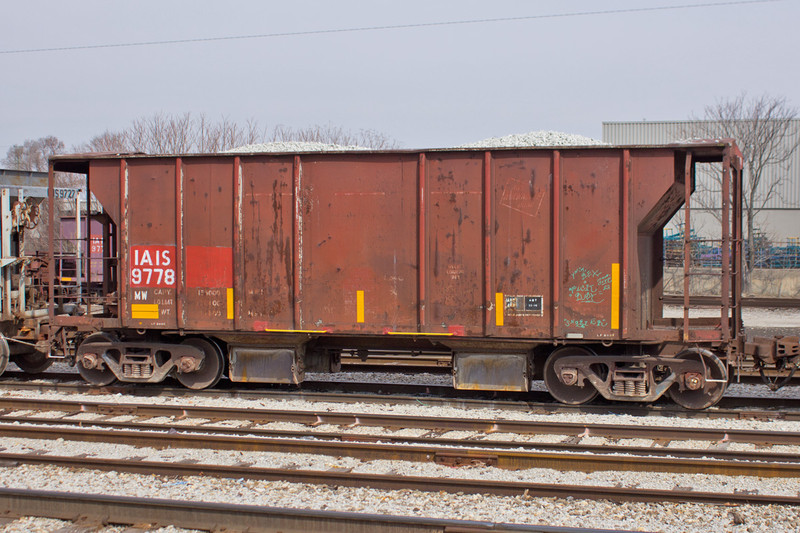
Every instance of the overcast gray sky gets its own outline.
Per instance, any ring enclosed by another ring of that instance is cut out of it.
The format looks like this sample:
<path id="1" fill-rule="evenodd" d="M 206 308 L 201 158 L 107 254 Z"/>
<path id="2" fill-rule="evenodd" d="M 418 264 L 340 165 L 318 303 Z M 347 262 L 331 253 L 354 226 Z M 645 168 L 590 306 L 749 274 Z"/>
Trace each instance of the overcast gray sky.
<path id="1" fill-rule="evenodd" d="M 601 121 L 686 119 L 716 101 L 744 92 L 785 96 L 793 106 L 800 105 L 800 36 L 800 0 L 718 5 L 716 0 L 595 1 L 449 0 L 359 1 L 143 0 L 132 2 L 39 0 L 3 1 L 0 19 L 0 157 L 14 144 L 48 135 L 60 137 L 70 148 L 108 130 L 121 130 L 134 119 L 156 113 L 205 113 L 210 119 L 255 120 L 269 129 L 278 124 L 297 127 L 328 123 L 348 129 L 375 129 L 395 139 L 405 148 L 452 146 L 489 137 L 538 130 L 555 130 L 601 138 Z M 309 33 L 259 38 L 22 53 L 18 50 L 199 39 L 299 32 Z M 515 20 L 342 32 L 312 33 L 323 30 L 423 24 L 519 17 Z M 671 6 L 676 9 L 630 11 Z"/>

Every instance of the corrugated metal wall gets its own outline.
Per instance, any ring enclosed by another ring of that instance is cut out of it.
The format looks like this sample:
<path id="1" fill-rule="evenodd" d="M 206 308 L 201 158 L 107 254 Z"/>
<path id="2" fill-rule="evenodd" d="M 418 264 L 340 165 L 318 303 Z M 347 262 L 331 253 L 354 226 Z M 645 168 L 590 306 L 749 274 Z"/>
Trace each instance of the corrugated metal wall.
<path id="1" fill-rule="evenodd" d="M 602 141 L 614 144 L 627 145 L 636 144 L 664 144 L 698 136 L 693 133 L 701 123 L 694 121 L 665 121 L 661 122 L 602 122 Z M 776 191 L 763 207 L 767 209 L 800 209 L 800 150 L 796 150 L 790 160 L 783 164 L 769 166 L 764 173 L 758 194 L 764 196 L 768 194 L 768 188 L 778 180 L 782 181 Z M 791 130 L 787 143 L 796 143 L 800 134 L 800 120 L 793 120 Z"/>

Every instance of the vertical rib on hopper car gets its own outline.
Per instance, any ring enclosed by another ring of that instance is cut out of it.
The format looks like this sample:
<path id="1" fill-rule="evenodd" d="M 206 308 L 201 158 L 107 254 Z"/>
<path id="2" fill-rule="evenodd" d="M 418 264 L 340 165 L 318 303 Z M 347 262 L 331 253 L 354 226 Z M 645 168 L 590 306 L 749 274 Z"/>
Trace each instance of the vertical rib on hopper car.
<path id="1" fill-rule="evenodd" d="M 742 351 L 739 299 L 741 290 L 741 156 L 733 143 L 714 141 L 655 147 L 602 147 L 158 156 L 130 155 L 59 156 L 51 163 L 51 188 L 53 171 L 81 172 L 96 201 L 92 218 L 104 220 L 104 290 L 80 294 L 52 290 L 51 319 L 56 326 L 86 333 L 74 353 L 80 373 L 92 383 L 159 381 L 170 374 L 192 389 L 213 385 L 224 374 L 234 381 L 301 382 L 305 371 L 336 371 L 342 350 L 368 356 L 371 350 L 435 351 L 452 354 L 454 386 L 467 389 L 528 391 L 532 377 L 543 377 L 553 396 L 567 403 L 582 403 L 599 394 L 611 399 L 653 401 L 667 391 L 682 405 L 697 408 L 715 403 L 725 390 L 727 367 Z M 693 192 L 696 163 L 719 163 L 723 217 L 720 231 L 722 308 L 717 318 L 688 318 L 688 300 L 682 318 L 662 317 L 662 229 Z M 79 313 L 67 314 L 65 303 L 79 303 Z M 60 260 L 51 249 L 51 265 Z"/>

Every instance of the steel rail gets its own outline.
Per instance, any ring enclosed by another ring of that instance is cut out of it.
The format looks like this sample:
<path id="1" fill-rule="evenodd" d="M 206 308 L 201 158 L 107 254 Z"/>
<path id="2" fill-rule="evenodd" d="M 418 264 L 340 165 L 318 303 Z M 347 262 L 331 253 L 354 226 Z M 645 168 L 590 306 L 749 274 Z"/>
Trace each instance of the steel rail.
<path id="1" fill-rule="evenodd" d="M 800 420 L 800 399 L 775 399 L 755 397 L 725 397 L 715 407 L 700 411 L 688 411 L 672 404 L 601 403 L 574 406 L 555 402 L 546 392 L 510 393 L 493 393 L 469 391 L 456 391 L 451 388 L 426 385 L 406 385 L 366 383 L 326 382 L 303 382 L 304 391 L 292 386 L 275 385 L 269 386 L 238 383 L 236 388 L 225 388 L 226 382 L 220 383 L 219 388 L 203 390 L 189 390 L 168 384 L 129 385 L 115 385 L 99 388 L 79 380 L 77 374 L 45 374 L 37 376 L 8 372 L 0 380 L 0 388 L 31 391 L 100 394 L 124 394 L 143 397 L 181 397 L 254 399 L 299 400 L 312 402 L 363 403 L 399 405 L 404 404 L 449 407 L 464 409 L 494 409 L 540 413 L 625 414 L 636 416 L 658 416 L 719 419 L 765 419 Z M 343 387 L 347 392 L 329 392 Z"/>
<path id="2" fill-rule="evenodd" d="M 712 504 L 800 505 L 800 496 L 753 494 L 742 492 L 700 492 L 678 487 L 672 490 L 585 485 L 566 485 L 554 483 L 447 478 L 383 474 L 368 474 L 350 471 L 323 471 L 256 467 L 251 464 L 227 465 L 192 463 L 174 463 L 155 461 L 110 459 L 80 456 L 65 456 L 30 454 L 16 454 L 0 452 L 0 461 L 7 466 L 18 464 L 44 465 L 78 469 L 125 472 L 149 475 L 170 476 L 204 476 L 208 477 L 278 481 L 298 483 L 391 490 L 416 490 L 426 492 L 439 492 L 495 495 L 621 501 L 666 502 L 686 502 Z"/>
<path id="3" fill-rule="evenodd" d="M 112 416 L 128 415 L 133 416 L 156 417 L 199 418 L 214 420 L 246 420 L 253 423 L 286 422 L 310 425 L 367 426 L 395 428 L 414 428 L 441 431 L 466 431 L 490 433 L 537 434 L 555 434 L 573 436 L 616 438 L 645 438 L 657 440 L 695 440 L 729 442 L 740 442 L 771 445 L 800 445 L 800 432 L 707 428 L 685 428 L 666 426 L 607 424 L 593 424 L 541 421 L 521 421 L 498 419 L 429 417 L 389 414 L 354 413 L 319 411 L 300 411 L 181 405 L 118 403 L 93 401 L 51 400 L 5 397 L 0 399 L 0 408 L 9 411 L 29 410 L 89 413 Z"/>
<path id="4" fill-rule="evenodd" d="M 189 428 L 170 426 L 135 428 L 93 429 L 86 427 L 66 427 L 57 420 L 40 420 L 40 425 L 27 425 L 0 423 L 0 437 L 98 442 L 157 448 L 181 448 L 315 454 L 338 457 L 346 456 L 364 460 L 395 460 L 444 464 L 455 466 L 482 465 L 514 470 L 536 468 L 589 472 L 600 471 L 638 471 L 713 474 L 731 476 L 800 477 L 800 455 L 705 450 L 657 449 L 643 447 L 558 445 L 547 447 L 516 442 L 495 443 L 470 440 L 420 439 L 411 444 L 407 440 L 375 437 L 363 439 L 358 436 L 344 439 L 318 438 L 312 433 L 278 437 L 262 433 L 255 436 L 253 431 L 217 430 L 213 428 Z"/>
<path id="5" fill-rule="evenodd" d="M 349 434 L 345 431 L 331 432 L 319 431 L 277 430 L 251 426 L 236 428 L 200 424 L 193 426 L 146 422 L 148 421 L 125 422 L 117 421 L 9 416 L 0 414 L 0 423 L 60 426 L 125 430 L 137 430 L 221 436 L 230 436 L 235 438 L 256 437 L 276 439 L 309 439 L 345 442 L 372 442 L 402 444 L 414 444 L 428 446 L 440 445 L 468 448 L 512 449 L 516 450 L 529 449 L 579 453 L 631 454 L 648 456 L 699 457 L 744 461 L 779 462 L 800 462 L 800 454 L 779 452 L 769 449 L 762 451 L 734 451 L 723 448 L 689 448 L 667 447 L 670 441 L 659 439 L 657 446 L 642 446 L 611 444 L 581 444 L 582 435 L 573 436 L 561 442 L 528 442 L 512 440 L 485 440 L 478 438 L 452 438 L 445 436 L 398 436 L 379 433 L 361 433 Z"/>
<path id="6" fill-rule="evenodd" d="M 377 533 L 425 533 L 476 532 L 487 531 L 504 533 L 521 532 L 554 533 L 589 533 L 610 530 L 553 527 L 536 525 L 497 523 L 475 521 L 438 519 L 412 516 L 395 516 L 361 513 L 282 508 L 248 505 L 119 496 L 79 493 L 0 488 L 0 512 L 5 516 L 37 516 L 72 521 L 81 516 L 81 522 L 95 522 L 99 524 L 121 524 L 141 527 L 145 523 L 150 526 L 174 525 L 181 528 L 205 530 L 223 530 L 227 532 L 294 531 Z"/>

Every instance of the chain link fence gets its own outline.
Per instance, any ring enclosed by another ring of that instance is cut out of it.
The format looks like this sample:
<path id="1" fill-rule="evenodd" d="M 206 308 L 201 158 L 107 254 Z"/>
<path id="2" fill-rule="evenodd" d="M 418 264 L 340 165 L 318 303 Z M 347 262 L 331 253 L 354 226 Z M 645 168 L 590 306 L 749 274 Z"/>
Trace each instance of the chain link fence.
<path id="1" fill-rule="evenodd" d="M 754 267 L 762 269 L 800 269 L 800 238 L 796 238 L 785 241 L 772 241 L 762 234 L 757 234 L 755 238 L 752 252 L 754 256 Z M 722 268 L 722 255 L 721 240 L 707 239 L 702 239 L 692 231 L 690 235 L 691 245 L 691 268 Z M 684 232 L 665 233 L 663 254 L 665 267 L 684 267 Z M 746 240 L 743 249 L 745 261 L 749 256 L 749 248 Z"/>

